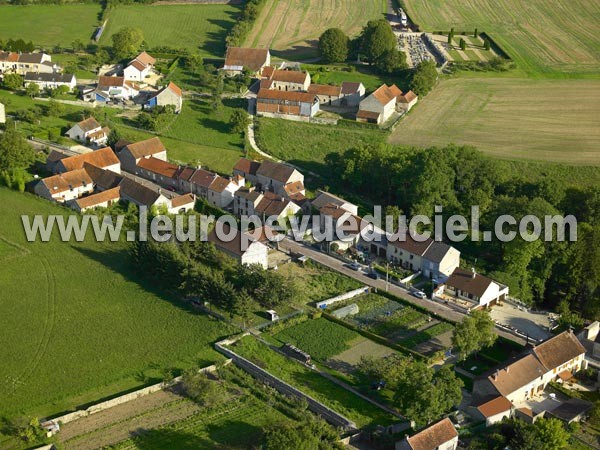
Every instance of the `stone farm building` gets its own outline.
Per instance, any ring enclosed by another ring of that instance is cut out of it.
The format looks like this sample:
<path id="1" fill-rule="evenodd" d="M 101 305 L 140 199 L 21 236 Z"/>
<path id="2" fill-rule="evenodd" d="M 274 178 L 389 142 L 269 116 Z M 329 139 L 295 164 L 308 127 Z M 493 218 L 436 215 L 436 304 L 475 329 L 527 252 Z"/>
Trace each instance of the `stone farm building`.
<path id="1" fill-rule="evenodd" d="M 246 158 L 240 158 L 233 169 L 233 175 L 241 177 L 255 185 L 262 191 L 270 191 L 280 196 L 291 198 L 292 196 L 305 195 L 304 180 L 304 175 L 293 167 L 286 164 L 269 161 L 258 162 L 250 160 Z"/>
<path id="2" fill-rule="evenodd" d="M 108 76 L 100 76 L 98 82 L 96 89 L 87 94 L 85 98 L 93 101 L 106 102 L 113 100 L 128 100 L 138 95 L 140 89 L 134 82 L 126 80 L 124 77 Z"/>
<path id="3" fill-rule="evenodd" d="M 123 166 L 127 170 L 135 170 L 138 163 L 142 158 L 146 158 L 153 157 L 167 162 L 167 149 L 158 137 L 154 137 L 146 140 L 134 143 L 131 143 L 122 148 L 118 153 L 119 158 Z"/>
<path id="4" fill-rule="evenodd" d="M 151 109 L 157 106 L 166 106 L 170 105 L 174 107 L 176 113 L 180 113 L 182 106 L 182 91 L 178 86 L 171 82 L 169 84 L 155 93 L 148 99 L 144 105 L 144 109 Z"/>
<path id="5" fill-rule="evenodd" d="M 304 92 L 292 91 L 281 91 L 261 88 L 257 96 L 256 105 L 256 111 L 258 116 L 275 117 L 293 119 L 303 121 L 308 121 L 319 112 L 319 101 L 316 95 Z"/>
<path id="6" fill-rule="evenodd" d="M 56 164 L 53 171 L 55 173 L 63 173 L 83 168 L 86 163 L 102 169 L 109 170 L 118 174 L 121 173 L 121 163 L 113 151 L 109 146 L 101 149 L 81 154 L 60 159 Z"/>
<path id="7" fill-rule="evenodd" d="M 225 56 L 225 63 L 222 69 L 228 76 L 242 75 L 244 69 L 248 70 L 257 76 L 261 74 L 263 68 L 271 65 L 271 56 L 268 49 L 260 49 L 233 47 L 228 47 Z"/>
<path id="8" fill-rule="evenodd" d="M 407 112 L 417 102 L 418 98 L 411 90 L 405 94 L 395 85 L 390 86 L 383 84 L 369 96 L 360 102 L 359 109 L 356 117 L 358 121 L 380 124 L 387 122 L 395 112 Z"/>
<path id="9" fill-rule="evenodd" d="M 235 231 L 235 235 L 232 240 L 220 239 L 217 233 L 216 227 L 208 234 L 208 241 L 213 243 L 217 249 L 234 258 L 239 264 L 246 265 L 258 264 L 266 270 L 268 267 L 268 258 L 269 248 L 265 243 L 248 233 L 243 233 L 239 231 Z M 228 227 L 224 224 L 224 230 Z M 230 230 L 226 230 L 227 235 Z"/>
<path id="10" fill-rule="evenodd" d="M 261 87 L 264 87 L 268 89 L 284 91 L 298 91 L 307 92 L 311 84 L 311 78 L 309 72 L 293 70 L 286 70 L 272 69 L 264 72 Z"/>

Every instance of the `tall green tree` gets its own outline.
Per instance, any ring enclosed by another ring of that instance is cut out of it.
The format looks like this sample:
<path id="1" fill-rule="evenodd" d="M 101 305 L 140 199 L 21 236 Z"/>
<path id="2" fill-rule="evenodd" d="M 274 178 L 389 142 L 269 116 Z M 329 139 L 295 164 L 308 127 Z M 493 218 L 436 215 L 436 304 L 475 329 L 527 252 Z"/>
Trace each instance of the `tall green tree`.
<path id="1" fill-rule="evenodd" d="M 321 35 L 319 39 L 319 50 L 322 58 L 329 63 L 339 63 L 347 60 L 349 51 L 349 44 L 350 42 L 348 37 L 340 28 L 330 28 Z"/>
<path id="2" fill-rule="evenodd" d="M 375 65 L 378 70 L 383 73 L 387 74 L 391 74 L 399 71 L 406 68 L 407 66 L 405 53 L 398 50 L 394 48 L 385 52 L 376 60 Z"/>
<path id="3" fill-rule="evenodd" d="M 111 36 L 113 51 L 118 59 L 133 57 L 140 49 L 144 40 L 143 32 L 139 28 L 127 27 L 122 29 Z"/>
<path id="4" fill-rule="evenodd" d="M 243 110 L 238 108 L 239 109 L 235 109 L 231 115 L 229 123 L 232 134 L 233 133 L 239 134 L 240 133 L 244 133 L 250 123 L 250 119 L 248 116 L 247 112 Z"/>
<path id="5" fill-rule="evenodd" d="M 32 98 L 40 95 L 40 88 L 38 84 L 34 83 L 29 83 L 26 88 L 26 95 Z"/>
<path id="6" fill-rule="evenodd" d="M 435 62 L 431 61 L 423 61 L 416 67 L 410 86 L 411 90 L 420 96 L 424 96 L 432 90 L 437 80 L 438 75 Z"/>
<path id="7" fill-rule="evenodd" d="M 483 348 L 492 346 L 497 339 L 497 335 L 494 331 L 495 325 L 488 312 L 483 310 L 474 310 L 460 322 L 455 327 L 452 337 L 452 343 L 455 350 L 458 354 L 459 360 L 463 361 L 470 355 L 477 352 Z"/>
<path id="8" fill-rule="evenodd" d="M 459 404 L 462 398 L 462 381 L 457 378 L 450 367 L 444 366 L 437 372 L 422 361 L 415 361 L 405 358 L 394 369 L 395 380 L 392 380 L 395 391 L 394 400 L 400 411 L 420 425 L 424 425 L 437 419 L 453 407 Z"/>
<path id="9" fill-rule="evenodd" d="M 13 73 L 9 73 L 4 75 L 2 82 L 2 86 L 10 90 L 20 90 L 23 84 L 23 80 L 21 76 Z"/>
<path id="10" fill-rule="evenodd" d="M 531 424 L 520 421 L 516 422 L 515 435 L 510 443 L 511 448 L 522 450 L 559 450 L 567 448 L 571 434 L 560 420 L 552 418 L 547 419 L 543 418 L 537 420 Z"/>
<path id="11" fill-rule="evenodd" d="M 388 21 L 383 19 L 369 21 L 363 29 L 361 37 L 361 47 L 362 53 L 367 57 L 367 61 L 372 65 L 382 56 L 387 52 L 391 51 L 397 48 L 397 40 Z"/>
<path id="12" fill-rule="evenodd" d="M 21 134 L 9 126 L 4 133 L 0 134 L 0 171 L 26 168 L 35 160 L 35 153 L 33 149 L 24 138 Z"/>

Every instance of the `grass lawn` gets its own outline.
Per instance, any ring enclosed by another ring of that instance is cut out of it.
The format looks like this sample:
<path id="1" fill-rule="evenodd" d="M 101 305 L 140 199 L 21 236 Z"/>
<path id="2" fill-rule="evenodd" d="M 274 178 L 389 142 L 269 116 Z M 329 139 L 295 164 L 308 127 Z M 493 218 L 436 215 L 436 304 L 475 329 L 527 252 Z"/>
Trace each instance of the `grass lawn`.
<path id="1" fill-rule="evenodd" d="M 96 67 L 95 63 L 92 61 L 92 57 L 88 55 L 80 55 L 69 53 L 62 53 L 58 54 L 52 54 L 52 61 L 63 67 L 65 73 L 74 73 L 78 83 L 82 80 L 94 80 L 97 78 Z"/>
<path id="2" fill-rule="evenodd" d="M 301 287 L 297 302 L 298 306 L 309 303 L 318 302 L 359 288 L 363 285 L 357 281 L 340 273 L 324 268 L 308 264 L 304 266 L 294 263 L 289 263 L 279 267 L 278 271 L 283 274 L 294 278 Z"/>
<path id="3" fill-rule="evenodd" d="M 365 87 L 367 92 L 373 91 L 378 88 L 384 83 L 391 84 L 397 84 L 399 88 L 405 91 L 408 90 L 408 81 L 406 78 L 409 72 L 404 72 L 403 76 L 388 76 L 380 74 L 366 66 L 356 65 L 327 65 L 305 64 L 301 67 L 310 72 L 312 83 L 341 85 L 344 81 L 351 82 L 362 82 Z M 350 69 L 351 67 L 355 70 Z"/>
<path id="4" fill-rule="evenodd" d="M 97 243 L 89 239 L 83 242 L 60 242 L 56 236 L 48 243 L 26 242 L 21 223 L 20 215 L 66 214 L 66 210 L 40 198 L 0 188 L 0 199 L 4 212 L 0 217 L 0 237 L 2 253 L 0 276 L 0 341 L 4 343 L 0 349 L 0 416 L 13 417 L 20 414 L 43 416 L 59 413 L 149 382 L 162 379 L 165 368 L 181 369 L 196 365 L 206 365 L 223 358 L 212 349 L 212 343 L 231 332 L 230 327 L 195 311 L 177 300 L 153 291 L 151 286 L 139 283 L 136 273 L 128 263 L 127 243 Z"/>
<path id="5" fill-rule="evenodd" d="M 404 3 L 411 18 L 426 31 L 448 30 L 453 26 L 457 32 L 467 31 L 471 32 L 475 27 L 491 35 L 518 65 L 522 69 L 530 74 L 541 74 L 555 76 L 570 76 L 570 74 L 592 74 L 596 77 L 600 66 L 600 23 L 597 19 L 600 14 L 600 3 L 596 1 L 582 0 L 532 0 L 528 2 L 513 0 L 472 0 L 467 2 L 460 0 L 406 0 Z"/>
<path id="6" fill-rule="evenodd" d="M 110 11 L 107 27 L 100 41 L 103 45 L 111 45 L 110 36 L 125 27 L 136 27 L 142 30 L 149 48 L 164 46 L 175 48 L 183 48 L 194 51 L 198 51 L 202 56 L 222 58 L 226 49 L 225 44 L 225 37 L 234 24 L 239 13 L 239 7 L 230 5 L 120 5 Z"/>
<path id="7" fill-rule="evenodd" d="M 359 427 L 378 424 L 389 424 L 397 420 L 380 409 L 323 377 L 317 373 L 277 353 L 255 339 L 249 336 L 237 342 L 232 348 L 237 353 L 253 362 L 320 401 L 355 422 Z"/>
<path id="8" fill-rule="evenodd" d="M 259 118 L 256 137 L 260 148 L 274 156 L 325 176 L 329 175 L 329 169 L 324 165 L 325 157 L 330 152 L 340 153 L 362 144 L 376 144 L 380 142 L 384 142 L 388 134 L 381 130 L 364 127 L 353 127 L 310 124 L 277 119 Z"/>
<path id="9" fill-rule="evenodd" d="M 600 116 L 600 80 L 535 80 L 508 78 L 475 78 L 467 77 L 444 80 L 403 119 L 391 135 L 390 142 L 394 144 L 423 147 L 435 145 L 441 146 L 451 143 L 472 145 L 485 153 L 497 158 L 548 161 L 572 165 L 600 165 L 600 130 L 594 117 Z"/>
<path id="10" fill-rule="evenodd" d="M 309 320 L 293 326 L 282 331 L 273 336 L 282 343 L 290 343 L 305 351 L 318 360 L 325 361 L 331 357 L 343 352 L 351 347 L 350 342 L 361 337 L 359 334 L 340 325 L 323 318 L 313 320 Z"/>
<path id="11" fill-rule="evenodd" d="M 375 19 L 382 19 L 387 11 L 387 0 L 267 0 L 262 9 L 245 43 L 246 47 L 270 48 L 273 55 L 284 58 L 288 57 L 297 60 L 318 56 L 316 45 L 319 37 L 327 28 L 340 28 L 352 37 L 357 36 L 368 20 Z"/>
<path id="12" fill-rule="evenodd" d="M 85 43 L 90 40 L 98 24 L 98 16 L 101 10 L 100 3 L 88 3 L 84 4 L 46 5 L 41 4 L 22 6 L 4 5 L 0 6 L 0 39 L 4 40 L 21 38 L 27 41 L 32 41 L 35 45 L 49 48 L 56 45 L 64 47 L 71 47 L 73 41 L 78 39 Z"/>

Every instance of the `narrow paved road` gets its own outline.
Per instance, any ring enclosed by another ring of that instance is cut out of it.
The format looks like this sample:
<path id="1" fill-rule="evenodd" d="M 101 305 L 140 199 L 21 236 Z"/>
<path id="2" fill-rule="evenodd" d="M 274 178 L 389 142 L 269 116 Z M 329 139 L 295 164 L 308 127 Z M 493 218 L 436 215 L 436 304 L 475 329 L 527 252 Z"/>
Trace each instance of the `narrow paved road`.
<path id="1" fill-rule="evenodd" d="M 288 238 L 286 238 L 279 243 L 281 248 L 288 249 L 293 252 L 302 254 L 333 270 L 337 271 L 355 279 L 362 283 L 376 288 L 382 291 L 386 291 L 386 284 L 389 292 L 405 300 L 410 303 L 424 308 L 444 318 L 455 322 L 463 320 L 464 314 L 431 300 L 418 298 L 411 295 L 404 289 L 392 283 L 386 283 L 385 279 L 380 279 L 376 280 L 369 278 L 363 271 L 355 271 L 345 266 L 345 263 L 338 259 L 323 253 L 307 245 L 296 242 Z M 497 334 L 520 344 L 525 344 L 525 340 L 519 337 L 498 328 L 496 328 Z"/>

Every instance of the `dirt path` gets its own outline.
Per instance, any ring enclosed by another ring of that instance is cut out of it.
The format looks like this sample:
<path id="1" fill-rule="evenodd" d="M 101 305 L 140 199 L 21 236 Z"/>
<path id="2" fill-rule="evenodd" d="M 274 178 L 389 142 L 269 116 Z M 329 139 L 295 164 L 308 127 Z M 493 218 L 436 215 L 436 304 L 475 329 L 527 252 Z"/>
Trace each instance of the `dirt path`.
<path id="1" fill-rule="evenodd" d="M 129 438 L 139 430 L 156 428 L 190 416 L 201 410 L 196 404 L 181 397 L 178 393 L 166 391 L 160 391 L 154 393 L 64 425 L 58 435 L 65 449 L 91 450 L 118 443 Z"/>

